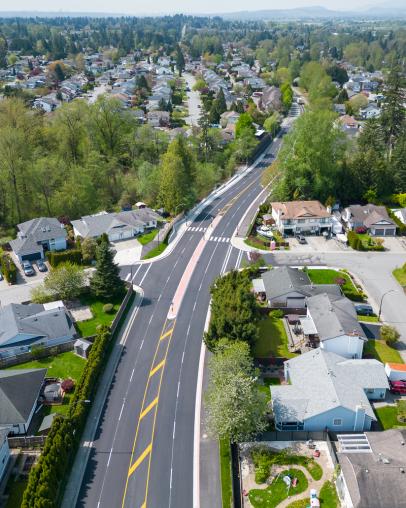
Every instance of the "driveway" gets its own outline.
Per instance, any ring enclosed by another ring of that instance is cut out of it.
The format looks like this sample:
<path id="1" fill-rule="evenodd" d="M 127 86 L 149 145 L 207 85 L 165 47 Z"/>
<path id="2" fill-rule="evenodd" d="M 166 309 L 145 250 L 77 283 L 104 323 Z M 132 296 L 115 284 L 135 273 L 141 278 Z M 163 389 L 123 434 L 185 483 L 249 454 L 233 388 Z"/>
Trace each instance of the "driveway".
<path id="1" fill-rule="evenodd" d="M 140 260 L 142 251 L 142 246 L 136 238 L 133 239 L 114 243 L 113 248 L 116 252 L 114 259 L 115 263 L 121 266 L 126 266 L 131 265 Z"/>
<path id="2" fill-rule="evenodd" d="M 183 76 L 185 79 L 185 81 L 190 90 L 187 94 L 187 98 L 188 108 L 189 115 L 185 118 L 185 122 L 190 126 L 194 125 L 198 125 L 198 121 L 200 117 L 200 110 L 199 106 L 201 106 L 200 94 L 192 89 L 196 81 L 195 77 L 189 73 L 184 73 Z"/>
<path id="3" fill-rule="evenodd" d="M 330 252 L 339 253 L 345 251 L 351 250 L 350 248 L 341 242 L 334 238 L 327 240 L 322 236 L 307 236 L 305 237 L 307 244 L 300 244 L 296 238 L 290 238 L 288 239 L 291 251 L 295 253 L 321 253 Z"/>

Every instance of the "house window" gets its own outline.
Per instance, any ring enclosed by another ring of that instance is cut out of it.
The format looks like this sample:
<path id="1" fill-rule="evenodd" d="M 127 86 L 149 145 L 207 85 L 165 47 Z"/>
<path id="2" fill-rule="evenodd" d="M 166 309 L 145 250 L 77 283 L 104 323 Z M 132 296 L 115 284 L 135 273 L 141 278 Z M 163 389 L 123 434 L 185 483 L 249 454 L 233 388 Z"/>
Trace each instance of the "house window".
<path id="1" fill-rule="evenodd" d="M 341 426 L 342 424 L 342 419 L 340 418 L 336 418 L 338 419 L 333 419 L 333 425 L 336 426 Z"/>

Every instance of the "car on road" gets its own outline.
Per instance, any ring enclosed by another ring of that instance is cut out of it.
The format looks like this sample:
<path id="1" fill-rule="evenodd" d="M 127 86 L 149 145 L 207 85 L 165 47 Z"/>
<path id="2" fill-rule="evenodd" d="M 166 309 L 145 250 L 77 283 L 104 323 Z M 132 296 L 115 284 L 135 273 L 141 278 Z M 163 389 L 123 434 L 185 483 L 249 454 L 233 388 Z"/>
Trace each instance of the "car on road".
<path id="1" fill-rule="evenodd" d="M 3 276 L 1 272 L 0 273 L 0 281 L 4 280 L 3 279 Z"/>
<path id="2" fill-rule="evenodd" d="M 26 276 L 31 276 L 35 275 L 35 272 L 30 261 L 26 260 L 22 262 L 22 267 L 24 272 Z"/>
<path id="3" fill-rule="evenodd" d="M 38 270 L 41 272 L 46 272 L 48 269 L 46 265 L 43 260 L 38 260 L 37 263 Z"/>
<path id="4" fill-rule="evenodd" d="M 296 238 L 300 245 L 301 244 L 307 244 L 306 238 L 302 235 L 297 235 Z"/>
<path id="5" fill-rule="evenodd" d="M 371 316 L 375 314 L 374 313 L 372 306 L 368 304 L 356 304 L 354 305 L 357 315 Z"/>

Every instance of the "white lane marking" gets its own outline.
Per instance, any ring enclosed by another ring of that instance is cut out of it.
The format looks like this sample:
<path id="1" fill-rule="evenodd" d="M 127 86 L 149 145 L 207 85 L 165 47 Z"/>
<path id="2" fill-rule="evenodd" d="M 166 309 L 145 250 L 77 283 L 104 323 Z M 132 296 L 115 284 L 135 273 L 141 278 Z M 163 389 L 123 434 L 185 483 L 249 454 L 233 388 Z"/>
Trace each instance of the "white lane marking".
<path id="1" fill-rule="evenodd" d="M 119 420 L 120 422 L 121 418 L 125 404 L 125 399 L 124 399 L 120 412 L 118 420 Z"/>
<path id="2" fill-rule="evenodd" d="M 132 278 L 132 280 L 133 282 L 140 269 L 142 265 L 140 264 L 137 269 Z"/>
<path id="3" fill-rule="evenodd" d="M 129 382 L 130 381 L 131 384 L 131 380 L 132 381 L 135 370 L 135 368 L 133 368 L 130 378 Z"/>
<path id="4" fill-rule="evenodd" d="M 107 469 L 109 466 L 112 454 L 113 448 L 111 448 L 108 459 L 107 464 Z"/>
<path id="5" fill-rule="evenodd" d="M 132 274 L 128 273 L 125 279 L 126 283 L 128 281 L 131 276 L 131 275 Z"/>
<path id="6" fill-rule="evenodd" d="M 152 263 L 150 263 L 146 271 L 139 284 L 139 286 L 142 286 L 142 284 L 146 277 L 152 265 Z"/>

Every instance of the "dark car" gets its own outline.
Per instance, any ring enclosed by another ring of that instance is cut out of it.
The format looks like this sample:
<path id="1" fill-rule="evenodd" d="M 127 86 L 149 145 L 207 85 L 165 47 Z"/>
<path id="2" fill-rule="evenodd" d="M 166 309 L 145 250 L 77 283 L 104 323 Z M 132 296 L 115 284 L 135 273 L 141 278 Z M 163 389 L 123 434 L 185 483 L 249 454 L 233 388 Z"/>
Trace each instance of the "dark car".
<path id="1" fill-rule="evenodd" d="M 307 244 L 306 238 L 302 235 L 297 235 L 296 237 L 299 243 L 302 244 Z"/>
<path id="2" fill-rule="evenodd" d="M 3 279 L 3 276 L 1 272 L 0 273 L 0 281 L 4 280 Z"/>
<path id="3" fill-rule="evenodd" d="M 48 269 L 46 265 L 43 260 L 38 260 L 37 263 L 38 270 L 41 272 L 46 272 Z"/>
<path id="4" fill-rule="evenodd" d="M 22 262 L 22 267 L 24 272 L 26 276 L 31 276 L 35 275 L 35 272 L 30 261 L 26 260 Z"/>
<path id="5" fill-rule="evenodd" d="M 374 312 L 372 306 L 368 304 L 356 304 L 355 307 L 356 313 L 359 315 L 369 316 L 374 315 Z"/>

